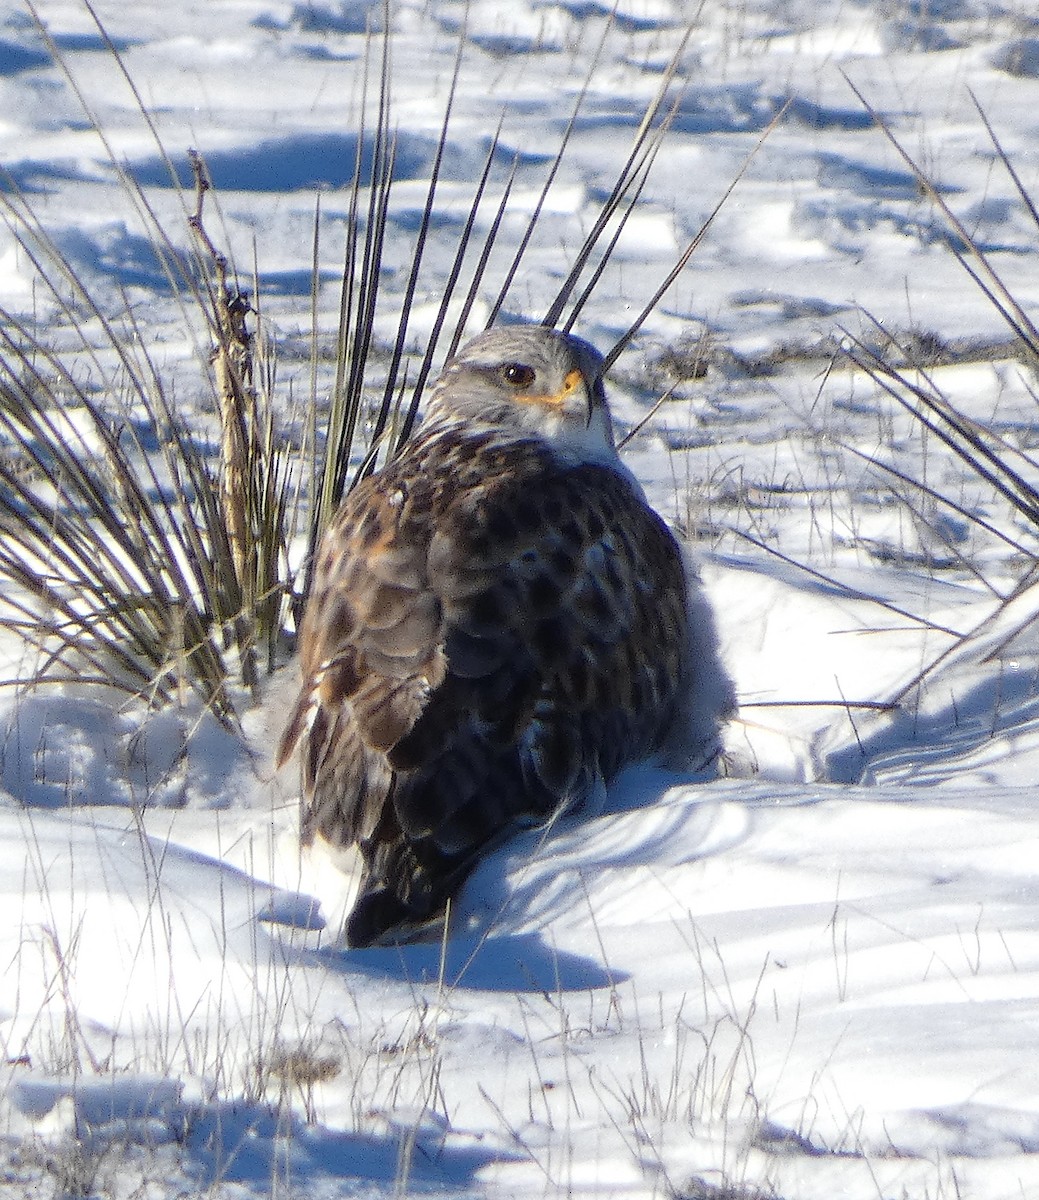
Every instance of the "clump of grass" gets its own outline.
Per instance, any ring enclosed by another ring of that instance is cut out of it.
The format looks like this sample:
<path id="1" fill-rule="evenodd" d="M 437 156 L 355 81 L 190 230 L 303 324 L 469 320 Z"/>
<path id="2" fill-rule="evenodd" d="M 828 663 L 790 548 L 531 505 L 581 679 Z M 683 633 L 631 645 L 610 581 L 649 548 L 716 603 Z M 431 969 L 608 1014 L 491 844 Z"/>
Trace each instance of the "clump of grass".
<path id="1" fill-rule="evenodd" d="M 781 1200 L 773 1190 L 764 1191 L 753 1186 L 721 1180 L 716 1182 L 700 1176 L 695 1176 L 674 1193 L 675 1200 Z"/>
<path id="2" fill-rule="evenodd" d="M 37 1169 L 54 1187 L 53 1195 L 64 1200 L 86 1200 L 104 1194 L 100 1189 L 109 1194 L 112 1180 L 107 1178 L 106 1159 L 111 1156 L 112 1146 L 97 1145 L 85 1139 L 69 1137 L 53 1145 L 27 1142 L 21 1155 L 27 1166 Z"/>
<path id="3" fill-rule="evenodd" d="M 258 386 L 257 345 L 253 303 L 238 284 L 232 261 L 209 237 L 203 207 L 211 189 L 202 158 L 193 154 L 194 196 L 182 190 L 173 163 L 116 48 L 90 5 L 86 5 L 179 193 L 193 241 L 187 251 L 155 214 L 144 191 L 121 165 L 73 74 L 30 2 L 36 26 L 100 137 L 173 292 L 200 341 L 211 344 L 213 404 L 219 415 L 220 452 L 214 456 L 178 406 L 172 384 L 157 367 L 129 302 L 122 320 L 113 320 L 41 224 L 31 201 L 8 176 L 0 193 L 3 212 L 75 345 L 55 350 L 32 325 L 0 309 L 0 578 L 12 627 L 36 653 L 31 682 L 97 683 L 162 706 L 193 694 L 230 726 L 260 693 L 264 676 L 276 664 L 282 632 L 302 610 L 309 580 L 288 552 L 298 528 L 305 527 L 310 551 L 348 489 L 398 449 L 414 426 L 425 383 L 465 334 L 477 298 L 491 293 L 491 323 L 503 308 L 563 159 L 603 46 L 601 42 L 546 173 L 541 196 L 496 285 L 487 274 L 508 207 L 515 167 L 492 190 L 500 123 L 473 191 L 433 330 L 416 365 L 406 355 L 412 306 L 423 279 L 425 246 L 438 221 L 437 190 L 465 40 L 463 29 L 422 217 L 411 248 L 407 287 L 395 306 L 396 329 L 378 402 L 369 407 L 375 331 L 387 302 L 379 290 L 395 160 L 390 22 L 367 40 L 357 157 L 349 197 L 334 382 L 325 437 L 317 435 L 317 376 L 311 391 L 310 434 L 291 449 L 276 429 L 274 388 Z M 646 109 L 625 161 L 543 322 L 569 330 L 593 299 L 625 224 L 637 206 L 675 111 L 681 43 Z M 605 358 L 612 364 L 689 261 L 715 214 L 711 215 Z M 76 361 L 91 363 L 102 384 L 88 389 Z M 314 311 L 319 237 L 315 232 Z"/>
<path id="4" fill-rule="evenodd" d="M 262 1049 L 255 1065 L 257 1089 L 260 1095 L 274 1096 L 278 1110 L 290 1110 L 294 1097 L 299 1097 L 307 1123 L 314 1123 L 317 1119 L 315 1087 L 333 1080 L 343 1069 L 342 1059 L 337 1054 L 322 1054 L 319 1048 L 305 1044 L 291 1047 L 276 1043 L 267 1054 Z"/>

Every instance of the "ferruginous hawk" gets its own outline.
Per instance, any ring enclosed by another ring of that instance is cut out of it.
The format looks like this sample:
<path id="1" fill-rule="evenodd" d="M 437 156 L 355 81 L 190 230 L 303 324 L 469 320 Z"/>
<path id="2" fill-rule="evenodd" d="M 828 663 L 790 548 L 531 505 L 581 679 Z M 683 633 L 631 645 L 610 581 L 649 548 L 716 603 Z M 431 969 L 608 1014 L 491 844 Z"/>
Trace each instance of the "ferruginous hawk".
<path id="1" fill-rule="evenodd" d="M 352 490 L 319 544 L 312 591 L 298 638 L 303 684 L 280 746 L 281 763 L 301 744 L 304 841 L 320 836 L 338 850 L 357 843 L 365 871 L 345 933 L 351 947 L 400 937 L 437 918 L 481 855 L 518 825 L 540 823 L 602 791 L 624 766 L 650 759 L 711 758 L 731 695 L 717 677 L 709 615 L 672 535 L 617 456 L 601 375 L 604 361 L 588 342 L 542 327 L 504 327 L 476 336 L 448 363 L 432 392 L 421 428 L 392 462 Z"/>

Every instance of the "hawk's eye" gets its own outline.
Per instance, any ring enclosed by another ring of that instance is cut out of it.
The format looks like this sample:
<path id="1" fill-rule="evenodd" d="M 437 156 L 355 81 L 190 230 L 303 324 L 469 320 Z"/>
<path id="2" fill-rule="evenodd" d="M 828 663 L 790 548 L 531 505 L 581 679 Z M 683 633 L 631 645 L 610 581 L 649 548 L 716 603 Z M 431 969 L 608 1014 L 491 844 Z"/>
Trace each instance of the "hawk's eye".
<path id="1" fill-rule="evenodd" d="M 534 382 L 536 374 L 534 369 L 522 363 L 514 362 L 505 364 L 501 367 L 500 372 L 502 379 L 508 384 L 516 388 L 527 388 Z"/>

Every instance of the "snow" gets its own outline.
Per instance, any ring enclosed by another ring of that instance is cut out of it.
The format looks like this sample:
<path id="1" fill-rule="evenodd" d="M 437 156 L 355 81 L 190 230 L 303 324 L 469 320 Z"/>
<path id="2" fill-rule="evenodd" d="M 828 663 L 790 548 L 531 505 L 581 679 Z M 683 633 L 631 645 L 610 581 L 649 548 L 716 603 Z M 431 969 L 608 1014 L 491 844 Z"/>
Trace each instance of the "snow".
<path id="1" fill-rule="evenodd" d="M 854 83 L 940 190 L 1026 310 L 1035 312 L 1037 231 L 993 151 L 974 97 L 1034 195 L 1036 21 L 1026 7 L 965 0 L 932 3 L 621 0 L 612 30 L 600 0 L 395 0 L 390 9 L 398 185 L 390 203 L 384 295 L 402 295 L 460 36 L 464 46 L 435 225 L 409 337 L 421 347 L 500 114 L 504 130 L 476 234 L 487 231 L 514 157 L 518 173 L 494 261 L 505 264 L 538 201 L 546 167 L 587 81 L 571 144 L 505 315 L 538 318 L 556 293 L 682 37 L 674 124 L 578 333 L 607 350 L 747 164 L 692 261 L 616 366 L 610 394 L 622 436 L 668 387 L 673 394 L 624 452 L 650 499 L 692 544 L 742 706 L 727 734 L 727 779 L 685 778 L 643 768 L 623 777 L 598 815 L 515 837 L 481 865 L 456 901 L 454 934 L 446 942 L 345 953 L 335 944 L 351 875 L 297 849 L 294 778 L 269 764 L 292 683 L 278 680 L 239 738 L 190 710 L 150 713 L 83 689 L 3 692 L 1 762 L 0 1196 L 557 1196 L 1017 1200 L 1039 1194 L 1039 1095 L 1034 1066 L 1039 1003 L 1039 831 L 1033 815 L 1039 763 L 1034 529 L 834 351 L 858 338 L 939 339 L 959 360 L 928 372 L 943 392 L 1026 454 L 1035 445 L 1035 375 L 1017 359 L 1006 325 L 957 264 L 943 218 L 848 86 Z M 274 0 L 102 1 L 94 6 L 184 183 L 189 146 L 204 152 L 216 185 L 214 225 L 261 301 L 285 398 L 309 394 L 312 255 L 320 189 L 318 342 L 334 335 L 367 22 L 380 26 L 382 5 Z M 178 248 L 189 248 L 184 207 L 128 83 L 81 0 L 39 0 L 38 9 L 84 102 L 46 53 L 25 5 L 0 3 L 0 151 L 4 168 L 106 314 L 131 314 L 180 404 L 209 429 L 206 338 L 172 292 L 92 118 Z M 0 305 L 62 344 L 64 318 L 7 227 L 0 232 Z M 864 454 L 926 483 L 1005 534 L 1005 541 L 868 464 Z M 116 378 L 98 330 L 96 355 L 72 367 L 98 395 Z M 3 638 L 4 676 L 27 677 L 34 664 Z M 74 437 L 91 436 L 73 408 L 60 415 Z M 788 99 L 788 112 L 755 153 L 761 135 Z M 493 268 L 472 327 L 494 298 Z"/>

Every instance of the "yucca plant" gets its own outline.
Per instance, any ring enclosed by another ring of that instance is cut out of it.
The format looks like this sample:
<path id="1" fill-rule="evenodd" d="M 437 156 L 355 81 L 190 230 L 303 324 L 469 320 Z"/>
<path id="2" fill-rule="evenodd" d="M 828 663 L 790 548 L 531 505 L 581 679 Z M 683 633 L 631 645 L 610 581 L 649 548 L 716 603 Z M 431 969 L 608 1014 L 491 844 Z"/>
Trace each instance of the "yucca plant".
<path id="1" fill-rule="evenodd" d="M 12 313 L 1 312 L 0 461 L 0 565 L 13 585 L 4 596 L 14 615 L 7 622 L 41 653 L 35 678 L 97 681 L 165 702 L 189 685 L 224 719 L 234 718 L 224 654 L 244 606 L 207 456 L 188 431 L 139 337 L 112 324 L 18 196 L 9 192 L 2 198 L 9 224 L 78 339 L 71 350 L 55 351 Z M 111 396 L 97 395 L 68 364 L 91 362 L 97 375 L 118 394 L 122 416 L 112 412 Z M 115 351 L 115 367 L 102 363 L 89 334 L 90 322 L 101 326 L 106 348 Z M 145 430 L 160 448 L 157 455 L 141 440 Z M 251 648 L 238 645 L 244 663 Z"/>
<path id="2" fill-rule="evenodd" d="M 581 89 L 531 216 L 497 283 L 488 281 L 489 264 L 508 208 L 514 170 L 494 181 L 497 133 L 473 191 L 433 330 L 416 365 L 405 355 L 413 301 L 423 275 L 425 243 L 438 222 L 437 191 L 465 39 L 464 28 L 403 298 L 389 301 L 379 292 L 383 246 L 394 179 L 391 26 L 368 39 L 357 155 L 349 197 L 334 380 L 325 430 L 318 430 L 316 365 L 308 433 L 290 447 L 276 428 L 272 375 L 257 364 L 264 333 L 231 261 L 208 233 L 205 208 L 211 189 L 204 160 L 193 154 L 194 192 L 180 187 L 175 169 L 113 43 L 86 3 L 180 193 L 192 245 L 183 251 L 106 142 L 103 129 L 31 3 L 34 21 L 102 140 L 174 294 L 212 351 L 214 406 L 219 412 L 220 450 L 215 456 L 180 412 L 170 385 L 152 361 L 128 303 L 121 323 L 110 318 L 40 223 L 29 198 L 8 177 L 0 199 L 5 217 L 75 340 L 59 351 L 13 313 L 1 312 L 0 577 L 12 627 L 39 653 L 32 680 L 96 682 L 164 705 L 189 690 L 231 725 L 276 661 L 279 636 L 301 609 L 308 578 L 289 553 L 299 526 L 311 550 L 347 489 L 400 447 L 411 431 L 429 374 L 464 337 L 477 296 L 492 295 L 490 321 L 500 312 L 524 258 L 585 99 Z M 544 322 L 569 328 L 593 297 L 625 223 L 636 207 L 673 115 L 682 43 L 647 108 L 626 159 Z M 370 365 L 377 322 L 392 303 L 397 331 L 374 405 Z M 712 219 L 713 213 L 606 358 L 614 361 L 688 261 Z M 102 386 L 88 389 L 73 361 L 92 363 Z M 315 223 L 315 315 L 320 214 Z M 590 79 L 602 46 L 591 56 Z"/>
<path id="3" fill-rule="evenodd" d="M 952 496 L 920 479 L 912 478 L 876 456 L 846 447 L 898 484 L 953 512 L 987 537 L 1002 542 L 1023 565 L 1018 579 L 1008 591 L 1000 588 L 950 547 L 955 557 L 989 589 L 996 602 L 990 614 L 947 649 L 892 700 L 897 704 L 958 650 L 975 648 L 988 659 L 996 656 L 1027 627 L 1039 619 L 1039 568 L 1034 539 L 1039 537 L 1039 459 L 1001 435 L 995 425 L 970 416 L 944 392 L 930 363 L 912 346 L 907 348 L 878 322 L 873 322 L 876 335 L 867 339 L 849 334 L 846 352 L 854 366 L 866 372 L 878 388 L 912 416 L 919 426 L 946 448 L 1024 524 L 1024 536 L 971 507 L 957 503 Z M 948 200 L 857 88 L 851 87 L 916 180 L 921 193 L 930 200 L 944 226 L 946 246 L 1005 323 L 1009 331 L 1006 352 L 1016 357 L 1033 379 L 1039 366 L 1039 327 L 1001 277 L 989 255 L 953 209 Z M 1039 211 L 976 97 L 971 96 L 999 163 L 1006 172 L 1020 202 L 1039 235 Z"/>

